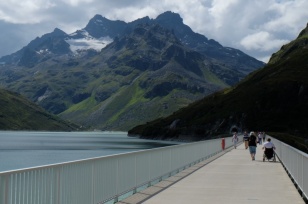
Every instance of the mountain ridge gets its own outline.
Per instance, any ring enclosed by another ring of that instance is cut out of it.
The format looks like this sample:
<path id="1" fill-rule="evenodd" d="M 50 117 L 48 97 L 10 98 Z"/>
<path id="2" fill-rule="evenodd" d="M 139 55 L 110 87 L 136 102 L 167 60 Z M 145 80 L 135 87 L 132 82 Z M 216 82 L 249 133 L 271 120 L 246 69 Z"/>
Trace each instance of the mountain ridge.
<path id="1" fill-rule="evenodd" d="M 57 28 L 51 33 L 43 35 L 41 38 L 38 37 L 22 49 L 27 48 L 31 50 L 39 51 L 40 49 L 32 46 L 33 44 L 41 39 L 45 39 L 46 36 L 57 37 L 55 34 L 61 32 L 63 37 L 62 40 L 74 39 L 87 38 L 83 33 L 85 32 L 90 35 L 90 38 L 100 38 L 109 37 L 111 38 L 120 37 L 133 30 L 134 27 L 139 24 L 150 24 L 148 25 L 158 24 L 165 28 L 174 31 L 176 36 L 182 41 L 182 43 L 197 51 L 207 55 L 215 61 L 218 57 L 222 57 L 225 63 L 231 64 L 229 67 L 233 69 L 237 69 L 233 58 L 238 55 L 242 58 L 247 58 L 247 60 L 242 59 L 239 61 L 248 62 L 252 60 L 256 61 L 249 66 L 257 67 L 264 66 L 264 63 L 254 59 L 251 57 L 236 49 L 228 47 L 225 48 L 216 41 L 212 39 L 209 40 L 204 36 L 198 33 L 193 32 L 190 27 L 184 24 L 182 19 L 179 14 L 167 11 L 159 15 L 158 15 L 156 19 L 151 19 L 148 17 L 140 18 L 128 23 L 118 20 L 110 20 L 98 14 L 93 17 L 86 26 L 86 27 L 69 35 Z M 6 60 L 9 58 L 13 58 L 18 62 L 18 56 L 14 56 L 14 52 L 13 54 L 1 57 L 0 62 L 8 63 L 8 62 L 12 63 L 12 60 Z M 247 65 L 240 65 L 240 70 L 246 74 L 254 70 L 247 70 Z M 63 53 L 73 55 L 67 49 Z M 21 54 L 22 50 L 15 52 Z"/>

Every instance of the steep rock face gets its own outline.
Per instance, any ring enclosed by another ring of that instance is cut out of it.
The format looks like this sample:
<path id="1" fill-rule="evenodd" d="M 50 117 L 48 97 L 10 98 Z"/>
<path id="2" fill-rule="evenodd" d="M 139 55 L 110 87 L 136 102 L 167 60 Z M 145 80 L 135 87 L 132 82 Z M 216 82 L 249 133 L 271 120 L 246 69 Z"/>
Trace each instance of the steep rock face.
<path id="1" fill-rule="evenodd" d="M 68 54 L 71 52 L 69 48 L 69 44 L 64 41 L 64 38 L 68 36 L 66 33 L 57 28 L 51 33 L 46 34 L 39 38 L 39 37 L 33 40 L 26 46 L 17 52 L 7 56 L 0 58 L 0 61 L 10 65 L 15 65 L 28 67 L 32 67 L 36 65 L 41 62 L 45 61 L 50 58 L 56 56 Z"/>
<path id="2" fill-rule="evenodd" d="M 307 27 L 301 31 L 299 35 L 296 40 L 294 40 L 291 42 L 287 44 L 282 46 L 280 50 L 272 55 L 269 61 L 269 64 L 273 64 L 290 56 L 292 56 L 293 53 L 297 53 L 299 49 L 306 49 L 308 45 L 308 25 L 307 23 Z"/>
<path id="3" fill-rule="evenodd" d="M 224 134 L 229 134 L 233 127 L 237 127 L 238 130 L 249 130 L 273 132 L 278 132 L 287 134 L 296 135 L 307 138 L 308 128 L 307 109 L 308 111 L 308 48 L 306 28 L 297 39 L 282 47 L 282 49 L 273 55 L 270 61 L 270 64 L 248 76 L 240 83 L 236 86 L 213 94 L 180 110 L 165 118 L 149 122 L 145 125 L 137 126 L 128 132 L 132 135 L 140 135 L 145 138 L 177 139 L 183 135 L 189 135 L 192 140 L 199 139 L 203 139 L 217 135 Z"/>
<path id="4" fill-rule="evenodd" d="M 191 28 L 183 23 L 183 19 L 178 14 L 168 11 L 158 16 L 153 22 L 158 24 L 164 27 L 174 31 L 175 35 L 179 38 L 183 45 L 185 45 L 194 50 L 204 54 L 214 64 L 218 64 L 218 66 L 224 65 L 228 69 L 235 70 L 242 74 L 241 79 L 245 77 L 249 73 L 264 65 L 265 64 L 247 55 L 239 50 L 232 48 L 228 47 L 224 47 L 216 41 L 212 39 L 209 39 L 204 36 L 197 33 L 193 32 Z"/>
<path id="5" fill-rule="evenodd" d="M 112 21 L 100 15 L 95 15 L 89 22 L 84 29 L 85 30 L 92 36 L 96 38 L 106 37 L 108 36 L 112 38 L 116 37 L 123 33 L 124 30 L 126 26 L 126 23 L 122 21 Z"/>

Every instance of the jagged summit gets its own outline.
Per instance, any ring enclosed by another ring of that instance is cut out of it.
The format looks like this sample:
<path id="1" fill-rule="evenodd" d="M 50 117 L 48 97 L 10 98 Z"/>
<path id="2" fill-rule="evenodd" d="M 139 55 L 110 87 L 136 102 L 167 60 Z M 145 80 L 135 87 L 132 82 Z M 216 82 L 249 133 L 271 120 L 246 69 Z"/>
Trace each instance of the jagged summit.
<path id="1" fill-rule="evenodd" d="M 67 35 L 65 32 L 58 28 L 55 28 L 53 32 L 52 33 L 57 36 L 63 36 Z"/>
<path id="2" fill-rule="evenodd" d="M 308 24 L 307 22 L 307 27 L 302 30 L 296 39 L 285 45 L 283 45 L 279 51 L 273 54 L 272 55 L 268 63 L 268 64 L 272 64 L 282 60 L 287 59 L 287 57 L 291 56 L 291 54 L 297 54 L 299 48 L 302 48 L 307 49 L 308 47 Z"/>
<path id="3" fill-rule="evenodd" d="M 174 23 L 181 23 L 181 24 L 183 23 L 183 19 L 181 17 L 178 13 L 175 13 L 171 11 L 167 11 L 157 16 L 155 20 L 159 22 L 160 21 L 169 22 L 167 21 Z"/>
<path id="4" fill-rule="evenodd" d="M 303 37 L 308 37 L 308 24 L 307 22 L 306 28 L 301 31 L 298 37 L 298 38 Z"/>
<path id="5" fill-rule="evenodd" d="M 75 57 L 80 57 L 87 56 L 89 52 L 99 52 L 116 38 L 127 35 L 134 30 L 134 28 L 140 24 L 148 24 L 150 25 L 157 24 L 172 31 L 183 44 L 188 47 L 207 56 L 213 62 L 226 65 L 228 69 L 236 70 L 243 74 L 241 78 L 255 69 L 264 65 L 265 64 L 233 48 L 226 48 L 213 39 L 209 39 L 203 35 L 196 33 L 188 26 L 183 23 L 183 20 L 179 14 L 169 11 L 167 11 L 159 15 L 158 15 L 156 19 L 150 19 L 148 16 L 140 18 L 128 23 L 118 20 L 110 20 L 97 13 L 92 19 L 90 19 L 86 27 L 68 35 L 64 32 L 57 28 L 51 33 L 36 38 L 21 50 L 10 55 L 0 58 L 0 62 L 3 64 L 17 64 L 22 57 L 25 61 L 28 57 L 28 55 L 23 57 L 24 51 L 28 50 L 36 52 L 40 50 L 39 55 L 46 55 L 47 52 L 41 52 L 41 44 L 50 39 L 62 38 L 62 40 L 58 39 L 54 44 L 56 44 L 58 48 L 63 48 L 63 50 L 49 48 L 44 46 L 45 51 L 48 49 L 48 57 L 44 56 L 36 56 L 37 59 L 33 60 L 30 64 L 26 62 L 27 66 L 32 66 L 36 63 L 49 58 L 51 53 L 56 55 L 61 53 Z M 53 50 L 57 52 L 49 52 Z M 61 45 L 58 43 L 64 43 Z"/>
<path id="6" fill-rule="evenodd" d="M 98 20 L 106 18 L 104 17 L 100 14 L 95 14 L 93 18 L 91 19 L 90 20 L 90 21 L 98 19 L 96 20 Z"/>
<path id="7" fill-rule="evenodd" d="M 117 21 L 110 20 L 102 16 L 97 14 L 92 18 L 83 30 L 85 30 L 92 36 L 96 38 L 107 37 L 113 38 L 117 36 L 123 32 L 125 28 L 126 24 L 124 21 L 116 20 Z"/>

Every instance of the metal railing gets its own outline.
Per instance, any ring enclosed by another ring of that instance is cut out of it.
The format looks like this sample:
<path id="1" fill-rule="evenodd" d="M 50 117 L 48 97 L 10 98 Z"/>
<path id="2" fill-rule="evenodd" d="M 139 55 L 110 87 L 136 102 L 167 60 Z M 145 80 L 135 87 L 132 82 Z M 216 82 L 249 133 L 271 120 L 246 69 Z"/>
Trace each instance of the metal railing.
<path id="1" fill-rule="evenodd" d="M 307 154 L 292 147 L 272 137 L 272 142 L 275 144 L 276 148 L 275 152 L 285 169 L 290 177 L 297 188 L 302 197 L 307 201 L 308 189 L 308 154 Z"/>
<path id="2" fill-rule="evenodd" d="M 119 196 L 124 194 L 129 191 L 136 191 L 137 188 L 144 185 L 150 185 L 152 181 L 159 179 L 174 172 L 201 161 L 210 157 L 222 151 L 221 144 L 221 139 L 214 139 L 205 141 L 147 150 L 115 155 L 70 162 L 38 167 L 11 171 L 3 172 L 0 173 L 0 204 L 91 204 L 102 203 L 112 200 L 116 202 Z M 225 138 L 226 148 L 233 146 L 231 141 L 231 137 Z"/>

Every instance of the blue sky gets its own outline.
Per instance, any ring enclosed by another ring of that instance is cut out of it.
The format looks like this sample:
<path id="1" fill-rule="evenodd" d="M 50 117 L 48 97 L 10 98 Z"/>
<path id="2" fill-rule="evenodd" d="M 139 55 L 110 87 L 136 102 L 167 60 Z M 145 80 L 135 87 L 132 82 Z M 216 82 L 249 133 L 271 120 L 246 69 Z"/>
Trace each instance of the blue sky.
<path id="1" fill-rule="evenodd" d="M 10 54 L 20 49 L 34 39 L 52 31 L 57 27 L 69 34 L 77 30 L 85 27 L 88 22 L 95 14 L 99 14 L 111 20 L 122 20 L 128 22 L 146 16 L 153 18 L 166 11 L 172 11 L 180 14 L 186 24 L 191 27 L 194 31 L 220 42 L 223 46 L 236 48 L 262 61 L 267 62 L 271 54 L 279 50 L 282 45 L 287 43 L 297 37 L 300 31 L 305 28 L 308 21 L 308 0 L 302 0 L 192 0 L 188 1 L 184 0 L 116 0 L 114 1 L 106 0 L 9 0 L 0 2 L 0 56 Z"/>

